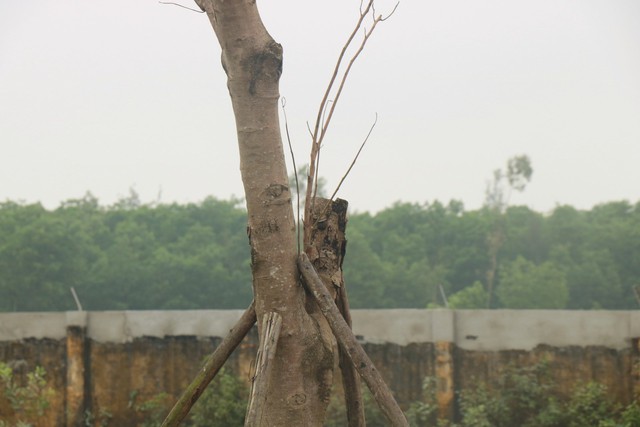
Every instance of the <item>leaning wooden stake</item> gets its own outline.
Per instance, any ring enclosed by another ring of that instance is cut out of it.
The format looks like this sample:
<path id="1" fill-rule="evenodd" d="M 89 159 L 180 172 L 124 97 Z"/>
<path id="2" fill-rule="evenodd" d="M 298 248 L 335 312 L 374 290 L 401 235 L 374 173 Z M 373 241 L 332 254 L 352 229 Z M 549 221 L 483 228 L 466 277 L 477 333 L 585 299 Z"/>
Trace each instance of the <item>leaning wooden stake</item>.
<path id="1" fill-rule="evenodd" d="M 342 316 L 329 293 L 315 271 L 306 254 L 302 253 L 298 259 L 298 266 L 308 290 L 314 297 L 321 311 L 326 318 L 340 346 L 346 353 L 354 366 L 367 385 L 381 410 L 393 427 L 409 427 L 407 420 L 381 376 L 374 366 L 364 350 L 357 341 L 351 330 Z"/>
<path id="2" fill-rule="evenodd" d="M 251 329 L 256 321 L 256 315 L 253 302 L 244 313 L 234 327 L 215 350 L 207 360 L 197 376 L 183 393 L 163 422 L 162 427 L 177 427 L 185 417 L 209 384 L 232 353 Z"/>
<path id="3" fill-rule="evenodd" d="M 252 379 L 253 382 L 244 427 L 253 427 L 265 424 L 261 422 L 263 416 L 271 374 L 272 363 L 275 356 L 282 323 L 282 317 L 277 312 L 270 312 L 264 315 L 263 322 L 262 333 L 260 339 L 260 347 L 258 351 L 256 366 L 256 371 Z"/>
<path id="4" fill-rule="evenodd" d="M 361 388 L 360 379 L 354 366 L 351 362 L 348 356 L 340 345 L 339 350 L 339 364 L 341 372 L 347 412 L 348 427 L 366 427 L 366 422 Z M 352 325 L 350 311 L 345 287 L 344 286 L 338 290 L 336 301 L 339 310 L 351 330 Z"/>

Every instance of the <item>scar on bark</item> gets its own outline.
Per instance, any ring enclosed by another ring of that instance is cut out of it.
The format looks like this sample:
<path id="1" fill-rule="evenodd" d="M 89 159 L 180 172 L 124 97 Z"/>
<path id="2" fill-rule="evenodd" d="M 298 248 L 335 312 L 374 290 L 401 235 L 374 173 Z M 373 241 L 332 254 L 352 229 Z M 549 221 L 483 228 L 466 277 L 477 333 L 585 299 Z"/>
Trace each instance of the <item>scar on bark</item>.
<path id="1" fill-rule="evenodd" d="M 262 80 L 278 81 L 282 72 L 283 52 L 281 44 L 273 42 L 268 45 L 264 50 L 254 53 L 247 61 L 246 68 L 251 76 L 248 90 L 251 95 L 255 95 L 257 83 Z"/>

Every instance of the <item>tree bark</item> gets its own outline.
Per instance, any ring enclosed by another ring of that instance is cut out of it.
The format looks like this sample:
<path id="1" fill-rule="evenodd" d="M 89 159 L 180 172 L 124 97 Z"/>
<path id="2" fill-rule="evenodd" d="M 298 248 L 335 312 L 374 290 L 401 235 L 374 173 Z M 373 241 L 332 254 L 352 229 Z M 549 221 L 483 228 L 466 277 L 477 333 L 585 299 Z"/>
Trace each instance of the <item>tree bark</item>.
<path id="1" fill-rule="evenodd" d="M 346 231 L 348 202 L 340 198 L 334 201 L 317 197 L 313 202 L 313 208 L 309 210 L 311 216 L 309 223 L 313 226 L 309 228 L 310 237 L 308 245 L 305 249 L 310 261 L 330 294 L 333 298 L 348 326 L 352 327 L 346 288 L 343 276 L 342 266 L 346 250 Z M 348 427 L 362 427 L 366 426 L 360 379 L 353 365 L 343 350 L 338 348 L 340 372 L 341 371 L 348 423 Z M 317 315 L 319 324 L 323 326 L 323 332 L 333 344 L 335 339 L 326 320 L 321 314 L 317 304 L 314 300 L 309 306 L 308 311 Z"/>
<path id="2" fill-rule="evenodd" d="M 228 87 L 235 116 L 240 156 L 240 164 L 248 214 L 248 233 L 250 242 L 255 308 L 260 332 L 265 312 L 276 312 L 282 316 L 282 328 L 278 345 L 278 356 L 274 361 L 271 372 L 275 380 L 269 382 L 261 426 L 322 426 L 328 399 L 318 384 L 326 381 L 327 372 L 331 372 L 333 365 L 333 352 L 320 337 L 318 324 L 305 310 L 305 291 L 299 284 L 296 263 L 296 241 L 293 213 L 278 119 L 279 80 L 282 66 L 282 48 L 267 32 L 260 18 L 255 1 L 245 0 L 195 0 L 201 9 L 206 12 L 222 49 L 222 64 L 228 78 Z"/>

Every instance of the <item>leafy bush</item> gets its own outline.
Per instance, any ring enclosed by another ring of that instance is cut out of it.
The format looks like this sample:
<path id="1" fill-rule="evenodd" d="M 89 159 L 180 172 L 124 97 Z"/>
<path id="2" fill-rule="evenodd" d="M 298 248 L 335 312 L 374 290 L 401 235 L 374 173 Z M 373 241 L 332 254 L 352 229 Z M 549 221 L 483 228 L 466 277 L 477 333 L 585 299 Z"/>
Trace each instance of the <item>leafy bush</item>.
<path id="1" fill-rule="evenodd" d="M 460 424 L 443 424 L 449 427 L 510 427 L 515 426 L 530 427 L 640 427 L 640 405 L 636 402 L 623 407 L 614 403 L 608 396 L 606 387 L 600 383 L 590 382 L 577 387 L 568 398 L 560 397 L 555 383 L 549 374 L 547 364 L 543 362 L 532 367 L 506 369 L 500 378 L 490 383 L 480 382 L 474 388 L 461 392 L 459 396 L 459 404 L 461 416 Z M 412 414 L 411 408 L 408 414 L 412 425 L 419 426 L 434 425 L 425 423 L 427 418 L 411 418 Z M 432 383 L 426 382 L 427 387 L 431 387 Z"/>
<path id="2" fill-rule="evenodd" d="M 325 418 L 324 427 L 342 427 L 347 425 L 347 420 L 346 409 L 343 395 L 341 394 L 333 393 L 331 399 Z M 384 427 L 388 425 L 386 419 L 379 409 L 369 390 L 363 386 L 362 394 L 365 413 L 366 425 L 369 427 Z"/>
<path id="3" fill-rule="evenodd" d="M 412 426 L 416 426 L 423 427 L 435 425 L 438 408 L 436 398 L 436 379 L 433 377 L 426 377 L 423 381 L 422 389 L 423 391 L 423 401 L 412 402 L 406 415 L 408 420 Z"/>
<path id="4" fill-rule="evenodd" d="M 160 427 L 164 419 L 165 414 L 167 413 L 171 406 L 171 398 L 169 394 L 162 392 L 139 404 L 134 404 L 137 393 L 133 392 L 131 396 L 130 406 L 139 414 L 142 414 L 143 422 L 137 426 L 140 427 Z"/>
<path id="5" fill-rule="evenodd" d="M 50 404 L 49 400 L 53 394 L 53 390 L 47 386 L 45 378 L 46 372 L 44 368 L 37 366 L 33 371 L 26 373 L 26 381 L 23 385 L 15 377 L 12 367 L 3 362 L 0 362 L 0 408 L 4 407 L 1 401 L 4 400 L 8 405 L 9 413 L 5 414 L 1 413 L 3 419 L 0 422 L 0 427 L 26 427 L 37 426 L 39 420 L 43 419 Z"/>
<path id="6" fill-rule="evenodd" d="M 208 386 L 206 390 L 192 409 L 189 426 L 194 427 L 235 426 L 239 426 L 243 425 L 246 411 L 246 407 L 248 399 L 248 387 L 238 377 L 233 374 L 228 372 L 223 368 L 216 376 L 213 382 Z"/>

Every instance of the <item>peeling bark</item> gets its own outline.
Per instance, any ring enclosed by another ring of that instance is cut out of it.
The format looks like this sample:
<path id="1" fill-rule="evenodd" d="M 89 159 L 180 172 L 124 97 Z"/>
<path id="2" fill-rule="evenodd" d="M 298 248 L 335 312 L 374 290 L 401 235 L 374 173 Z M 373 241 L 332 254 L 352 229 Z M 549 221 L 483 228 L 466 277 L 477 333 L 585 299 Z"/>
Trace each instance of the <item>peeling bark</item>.
<path id="1" fill-rule="evenodd" d="M 320 198 L 316 198 L 310 211 L 311 217 L 310 239 L 305 251 L 327 290 L 333 298 L 348 326 L 352 327 L 346 288 L 343 276 L 342 266 L 346 250 L 346 230 L 348 201 L 340 199 L 334 201 Z M 340 370 L 342 374 L 342 379 L 345 398 L 347 417 L 349 427 L 365 427 L 364 403 L 362 397 L 360 379 L 353 365 L 343 350 L 338 348 Z M 311 300 L 308 304 L 308 311 L 313 313 L 322 327 L 322 333 L 336 348 L 336 341 L 326 319 L 322 315 L 315 301 Z"/>

